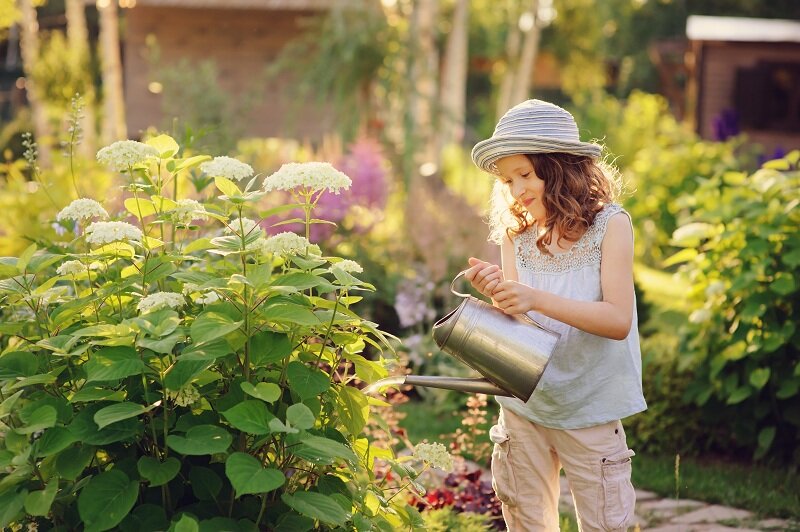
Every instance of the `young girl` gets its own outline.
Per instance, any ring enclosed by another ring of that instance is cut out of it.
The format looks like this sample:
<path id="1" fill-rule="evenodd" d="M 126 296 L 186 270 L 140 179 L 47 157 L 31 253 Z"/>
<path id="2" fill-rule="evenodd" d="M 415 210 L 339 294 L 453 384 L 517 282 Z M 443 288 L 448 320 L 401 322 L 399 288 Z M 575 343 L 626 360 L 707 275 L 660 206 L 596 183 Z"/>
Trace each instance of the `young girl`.
<path id="1" fill-rule="evenodd" d="M 563 466 L 575 504 L 580 531 L 625 530 L 634 517 L 635 494 L 630 480 L 632 451 L 628 448 L 620 419 L 646 409 L 641 383 L 641 365 L 632 275 L 633 234 L 629 215 L 615 202 L 615 176 L 600 163 L 600 146 L 580 141 L 574 118 L 561 107 L 539 100 L 529 100 L 509 110 L 500 120 L 492 137 L 477 144 L 471 154 L 477 166 L 497 176 L 492 201 L 491 240 L 500 243 L 502 267 L 471 257 L 466 277 L 474 287 L 507 314 L 529 313 L 542 324 L 560 333 L 562 338 L 529 402 L 513 398 L 498 398 L 501 408 L 499 423 L 489 433 L 495 444 L 492 459 L 493 486 L 502 504 L 504 517 L 510 531 L 553 531 L 559 529 L 558 499 L 560 493 L 559 472 Z"/>

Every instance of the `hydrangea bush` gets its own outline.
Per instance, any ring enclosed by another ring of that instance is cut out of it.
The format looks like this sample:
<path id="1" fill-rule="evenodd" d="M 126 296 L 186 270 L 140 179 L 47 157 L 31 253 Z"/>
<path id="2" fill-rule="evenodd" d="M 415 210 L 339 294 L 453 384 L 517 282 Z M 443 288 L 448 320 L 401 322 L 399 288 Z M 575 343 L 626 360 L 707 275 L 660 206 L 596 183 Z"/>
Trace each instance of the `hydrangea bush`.
<path id="1" fill-rule="evenodd" d="M 99 151 L 98 160 L 124 175 L 126 219 L 112 219 L 100 203 L 85 197 L 65 206 L 57 218 L 67 239 L 39 249 L 34 244 L 18 257 L 0 257 L 0 433 L 0 527 L 76 530 L 308 530 L 313 529 L 382 530 L 417 529 L 423 525 L 418 511 L 397 494 L 409 485 L 415 490 L 417 473 L 388 447 L 363 435 L 371 406 L 382 402 L 365 395 L 359 387 L 388 375 L 382 354 L 389 346 L 387 335 L 355 312 L 360 292 L 375 290 L 356 276 L 363 270 L 355 261 L 325 255 L 308 238 L 308 227 L 325 221 L 311 217 L 321 193 L 347 188 L 350 178 L 322 163 L 287 166 L 260 185 L 251 167 L 232 158 L 197 156 L 182 159 L 176 142 L 163 134 L 144 143 L 123 140 Z M 201 201 L 174 197 L 175 181 L 200 172 L 212 179 L 220 195 Z M 294 209 L 302 209 L 307 236 L 287 232 L 268 237 L 259 220 Z M 259 210 L 271 190 L 289 190 L 298 203 Z M 439 465 L 448 462 L 441 449 L 421 449 L 425 463 Z M 375 460 L 390 464 L 394 480 L 376 477 Z M 366 346 L 372 346 L 375 357 L 365 357 Z"/>

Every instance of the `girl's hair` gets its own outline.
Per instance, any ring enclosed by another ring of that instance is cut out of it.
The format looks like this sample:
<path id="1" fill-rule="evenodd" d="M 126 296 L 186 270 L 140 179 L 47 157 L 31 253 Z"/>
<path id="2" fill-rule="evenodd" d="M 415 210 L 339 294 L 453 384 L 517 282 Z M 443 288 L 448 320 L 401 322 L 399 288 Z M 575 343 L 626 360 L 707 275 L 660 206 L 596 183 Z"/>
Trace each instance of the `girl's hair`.
<path id="1" fill-rule="evenodd" d="M 575 241 L 591 226 L 597 214 L 604 206 L 618 199 L 620 192 L 620 181 L 618 172 L 611 166 L 588 157 L 563 153 L 546 153 L 542 154 L 527 154 L 537 176 L 544 181 L 545 193 L 541 199 L 547 212 L 547 220 L 534 220 L 526 209 L 511 196 L 508 186 L 499 180 L 496 181 L 490 202 L 489 223 L 491 230 L 489 240 L 500 244 L 506 235 L 511 239 L 537 223 L 539 230 L 536 245 L 543 254 L 551 254 L 546 246 L 551 244 L 554 230 L 558 233 L 558 245 L 562 240 Z"/>

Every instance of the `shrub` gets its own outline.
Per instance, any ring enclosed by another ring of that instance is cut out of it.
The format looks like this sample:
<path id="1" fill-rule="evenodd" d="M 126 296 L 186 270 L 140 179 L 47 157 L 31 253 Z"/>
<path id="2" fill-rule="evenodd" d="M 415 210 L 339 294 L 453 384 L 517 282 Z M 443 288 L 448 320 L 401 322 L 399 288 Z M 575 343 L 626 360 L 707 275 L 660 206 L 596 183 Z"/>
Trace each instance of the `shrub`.
<path id="1" fill-rule="evenodd" d="M 370 360 L 363 355 L 368 344 L 381 353 L 389 345 L 386 335 L 354 311 L 362 292 L 375 289 L 358 278 L 359 264 L 323 254 L 317 246 L 295 233 L 267 237 L 259 223 L 244 217 L 254 211 L 262 219 L 277 211 L 301 207 L 307 236 L 314 203 L 325 190 L 344 188 L 350 180 L 342 174 L 316 166 L 315 175 L 276 173 L 258 188 L 251 167 L 232 159 L 182 158 L 176 141 L 162 134 L 144 144 L 124 140 L 100 151 L 97 157 L 127 178 L 126 220 L 106 222 L 102 204 L 86 198 L 68 205 L 57 218 L 72 240 L 28 247 L 20 256 L 0 258 L 0 295 L 2 302 L 0 373 L 0 466 L 8 472 L 0 481 L 0 524 L 92 530 L 299 530 L 341 528 L 364 530 L 417 529 L 423 525 L 419 513 L 395 493 L 414 483 L 418 473 L 394 458 L 394 450 L 364 436 L 371 401 L 355 386 L 387 375 L 383 357 Z M 222 194 L 201 203 L 168 195 L 176 183 L 201 169 Z M 274 189 L 290 189 L 298 203 L 258 211 L 254 203 Z M 376 483 L 375 459 L 388 463 L 397 477 L 412 479 L 400 487 L 386 479 Z"/>
<path id="2" fill-rule="evenodd" d="M 668 264 L 685 263 L 680 270 L 692 284 L 688 297 L 694 309 L 681 333 L 679 348 L 682 366 L 693 369 L 693 379 L 686 391 L 686 398 L 714 416 L 706 435 L 710 445 L 723 449 L 753 452 L 756 458 L 766 458 L 768 450 L 772 459 L 800 461 L 798 439 L 800 424 L 800 335 L 797 325 L 798 299 L 800 292 L 796 271 L 800 263 L 800 236 L 796 230 L 800 221 L 800 173 L 798 169 L 799 151 L 794 151 L 785 158 L 767 163 L 752 175 L 741 172 L 728 172 L 701 180 L 694 195 L 681 198 L 690 212 L 673 235 L 673 244 L 685 248 L 669 260 Z"/>

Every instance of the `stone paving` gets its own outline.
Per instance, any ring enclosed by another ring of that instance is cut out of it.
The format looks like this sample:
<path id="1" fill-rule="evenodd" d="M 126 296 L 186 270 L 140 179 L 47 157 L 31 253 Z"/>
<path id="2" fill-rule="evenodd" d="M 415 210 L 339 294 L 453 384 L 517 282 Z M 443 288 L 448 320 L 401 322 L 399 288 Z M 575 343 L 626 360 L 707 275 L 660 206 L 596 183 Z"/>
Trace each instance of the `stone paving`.
<path id="1" fill-rule="evenodd" d="M 649 491 L 636 490 L 637 496 L 636 513 L 636 525 L 633 530 L 652 532 L 719 532 L 736 531 L 740 532 L 783 531 L 800 531 L 800 523 L 782 519 L 759 519 L 749 511 L 686 499 L 675 499 L 663 498 Z M 565 477 L 561 477 L 561 489 L 560 508 L 561 512 L 574 514 L 572 499 Z"/>

